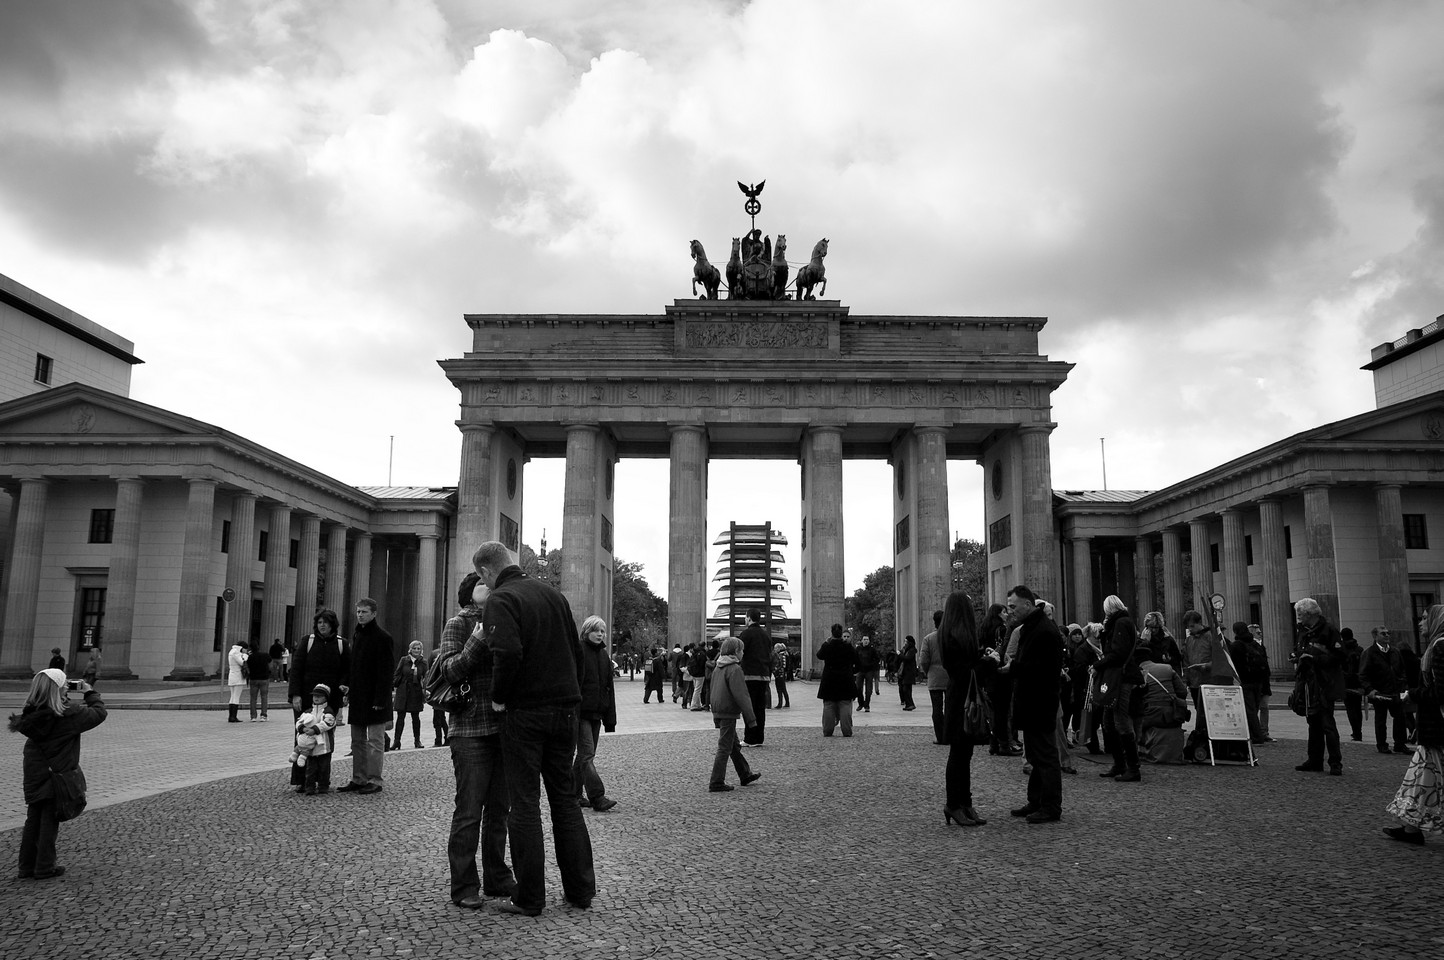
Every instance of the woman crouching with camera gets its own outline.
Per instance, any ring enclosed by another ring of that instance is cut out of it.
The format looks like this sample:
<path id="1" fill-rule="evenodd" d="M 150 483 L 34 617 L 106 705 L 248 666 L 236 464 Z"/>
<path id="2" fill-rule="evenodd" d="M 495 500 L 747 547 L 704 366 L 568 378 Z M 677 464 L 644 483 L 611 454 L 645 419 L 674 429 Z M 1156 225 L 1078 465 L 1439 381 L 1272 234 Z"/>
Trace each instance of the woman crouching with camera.
<path id="1" fill-rule="evenodd" d="M 9 716 L 9 729 L 27 736 L 23 757 L 23 791 L 28 810 L 19 850 L 19 879 L 47 879 L 64 874 L 65 868 L 56 864 L 56 841 L 60 821 L 76 816 L 83 805 L 84 781 L 79 768 L 80 734 L 104 722 L 108 712 L 99 694 L 86 681 L 68 681 L 63 671 L 51 667 L 35 675 L 22 713 Z M 79 804 L 67 803 L 55 790 L 57 777 L 79 791 Z M 68 695 L 72 689 L 84 696 L 84 705 L 71 702 Z"/>

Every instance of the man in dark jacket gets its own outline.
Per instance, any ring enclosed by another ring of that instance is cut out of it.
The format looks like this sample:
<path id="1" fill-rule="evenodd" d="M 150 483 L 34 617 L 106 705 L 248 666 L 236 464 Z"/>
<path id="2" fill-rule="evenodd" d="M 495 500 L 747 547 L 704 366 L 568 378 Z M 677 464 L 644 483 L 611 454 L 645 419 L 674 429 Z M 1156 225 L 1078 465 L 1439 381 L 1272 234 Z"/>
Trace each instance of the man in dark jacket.
<path id="1" fill-rule="evenodd" d="M 765 737 L 765 717 L 769 695 L 771 671 L 771 641 L 768 631 L 762 624 L 762 611 L 755 606 L 747 610 L 747 625 L 739 636 L 743 646 L 743 653 L 740 665 L 756 721 L 755 725 L 745 727 L 743 742 L 750 745 L 763 745 Z"/>
<path id="2" fill-rule="evenodd" d="M 857 664 L 856 680 L 858 692 L 858 706 L 864 712 L 870 712 L 870 703 L 875 687 L 880 658 L 878 650 L 872 645 L 872 637 L 864 631 L 861 641 L 861 645 L 856 648 Z"/>
<path id="3" fill-rule="evenodd" d="M 1133 692 L 1145 682 L 1134 655 L 1138 637 L 1128 610 L 1119 597 L 1110 594 L 1103 603 L 1105 617 L 1102 636 L 1103 653 L 1095 668 L 1098 681 L 1095 699 L 1103 708 L 1105 738 L 1113 758 L 1112 768 L 1099 776 L 1125 782 L 1138 782 L 1141 778 L 1137 740 L 1134 733 L 1131 705 Z"/>
<path id="4" fill-rule="evenodd" d="M 1322 772 L 1327 749 L 1330 775 L 1342 775 L 1342 757 L 1338 732 L 1334 715 L 1334 707 L 1344 690 L 1344 646 L 1338 630 L 1326 620 L 1319 604 L 1312 598 L 1303 598 L 1295 604 L 1296 618 L 1300 631 L 1296 653 L 1299 677 L 1311 686 L 1318 704 L 1306 717 L 1308 728 L 1308 749 L 1306 761 L 1294 769 L 1303 772 Z"/>
<path id="5" fill-rule="evenodd" d="M 1380 626 L 1372 630 L 1373 644 L 1360 655 L 1358 672 L 1364 694 L 1373 705 L 1377 748 L 1379 753 L 1389 753 L 1387 720 L 1393 718 L 1393 752 L 1404 754 L 1414 753 L 1406 745 L 1407 734 L 1403 706 L 1399 696 L 1408 687 L 1402 655 L 1393 645 L 1391 633 L 1386 627 Z"/>
<path id="6" fill-rule="evenodd" d="M 599 736 L 603 729 L 609 733 L 616 729 L 616 713 L 612 661 L 606 645 L 607 626 L 599 616 L 592 616 L 585 621 L 581 630 L 582 645 L 579 678 L 580 693 L 578 738 L 573 770 L 577 798 L 580 806 L 590 806 L 594 811 L 604 812 L 616 806 L 618 801 L 606 796 L 604 783 L 595 766 L 595 755 Z"/>
<path id="7" fill-rule="evenodd" d="M 475 571 L 492 590 L 481 617 L 494 660 L 490 698 L 502 717 L 502 742 L 511 806 L 507 821 L 517 887 L 512 899 L 499 904 L 503 912 L 537 916 L 545 905 L 544 841 L 540 816 L 540 784 L 546 785 L 556 856 L 566 901 L 578 909 L 589 909 L 596 890 L 590 835 L 577 802 L 572 775 L 579 723 L 581 646 L 572 612 L 564 596 L 547 584 L 527 577 L 503 543 L 487 540 L 472 555 Z"/>
<path id="8" fill-rule="evenodd" d="M 381 792 L 383 786 L 382 767 L 388 731 L 393 727 L 391 685 L 394 661 L 392 636 L 375 621 L 378 608 L 374 599 L 364 598 L 356 603 L 357 626 L 353 635 L 347 719 L 351 729 L 353 769 L 351 782 L 339 787 L 339 791 L 369 795 Z"/>
<path id="9" fill-rule="evenodd" d="M 1363 651 L 1356 639 L 1351 628 L 1345 627 L 1339 630 L 1342 647 L 1342 668 L 1344 680 L 1343 698 L 1352 740 L 1360 743 L 1363 738 L 1362 731 L 1364 692 L 1359 670 Z"/>
<path id="10" fill-rule="evenodd" d="M 1025 817 L 1030 824 L 1060 821 L 1062 799 L 1060 758 L 1055 734 L 1060 698 L 1060 684 L 1063 661 L 1063 642 L 1060 633 L 1028 587 L 1019 585 L 1011 589 L 1006 600 L 1009 610 L 1020 631 L 1018 651 L 1012 666 L 1013 688 L 1013 711 L 1018 729 L 1023 732 L 1026 760 L 1033 767 L 1028 781 L 1026 805 L 1011 811 L 1012 815 Z"/>

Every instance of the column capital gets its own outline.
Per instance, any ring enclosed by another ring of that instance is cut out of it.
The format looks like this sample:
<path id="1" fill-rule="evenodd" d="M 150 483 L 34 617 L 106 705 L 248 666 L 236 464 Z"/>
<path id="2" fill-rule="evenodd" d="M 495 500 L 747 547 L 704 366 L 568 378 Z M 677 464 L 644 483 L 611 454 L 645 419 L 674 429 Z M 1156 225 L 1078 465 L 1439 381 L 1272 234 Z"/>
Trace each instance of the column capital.
<path id="1" fill-rule="evenodd" d="M 597 421 L 562 421 L 565 431 L 569 433 L 576 431 L 583 431 L 600 434 L 601 429 L 601 424 Z"/>
<path id="2" fill-rule="evenodd" d="M 458 420 L 454 422 L 457 427 L 463 434 L 471 432 L 493 432 L 497 429 L 494 422 L 488 421 Z"/>
<path id="3" fill-rule="evenodd" d="M 1089 543 L 1094 537 L 1090 535 L 1075 535 L 1069 538 L 1071 542 L 1078 543 Z"/>
<path id="4" fill-rule="evenodd" d="M 431 540 L 432 541 L 439 541 L 440 535 L 433 532 L 422 532 L 416 534 L 419 541 Z"/>
<path id="5" fill-rule="evenodd" d="M 949 427 L 945 424 L 920 424 L 916 423 L 912 425 L 911 429 L 915 434 L 934 433 L 946 433 Z"/>
<path id="6" fill-rule="evenodd" d="M 682 432 L 698 432 L 706 434 L 706 425 L 699 421 L 695 422 L 679 421 L 667 421 L 667 427 L 670 435 Z"/>
<path id="7" fill-rule="evenodd" d="M 124 482 L 145 483 L 145 478 L 137 475 L 125 474 L 120 475 L 113 475 L 111 479 L 118 483 Z"/>
<path id="8" fill-rule="evenodd" d="M 195 486 L 201 484 L 209 484 L 213 486 L 219 486 L 219 481 L 212 477 L 201 475 L 183 475 L 182 478 L 188 485 Z"/>
<path id="9" fill-rule="evenodd" d="M 1402 484 L 1393 482 L 1380 482 L 1374 484 L 1373 489 L 1379 491 L 1392 489 L 1397 490 L 1402 489 Z"/>
<path id="10" fill-rule="evenodd" d="M 1052 422 L 1045 423 L 1031 423 L 1019 424 L 1016 428 L 1020 434 L 1033 433 L 1042 433 L 1049 434 L 1056 429 L 1057 424 Z"/>
<path id="11" fill-rule="evenodd" d="M 1243 513 L 1239 506 L 1234 505 L 1223 508 L 1219 512 L 1219 516 L 1239 516 Z"/>
<path id="12" fill-rule="evenodd" d="M 808 434 L 831 433 L 841 434 L 843 428 L 841 424 L 809 423 L 804 432 Z"/>

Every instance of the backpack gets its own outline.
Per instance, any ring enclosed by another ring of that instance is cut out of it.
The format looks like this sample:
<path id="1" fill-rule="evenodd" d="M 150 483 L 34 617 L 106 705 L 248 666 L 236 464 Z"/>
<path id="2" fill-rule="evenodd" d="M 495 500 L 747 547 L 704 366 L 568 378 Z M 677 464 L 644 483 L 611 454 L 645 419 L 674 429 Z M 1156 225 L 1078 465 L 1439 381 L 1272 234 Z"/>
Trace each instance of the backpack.
<path id="1" fill-rule="evenodd" d="M 345 650 L 345 640 L 338 634 L 335 639 L 338 645 L 338 653 L 344 654 Z M 307 638 L 306 652 L 309 655 L 315 639 L 314 634 L 310 634 Z"/>

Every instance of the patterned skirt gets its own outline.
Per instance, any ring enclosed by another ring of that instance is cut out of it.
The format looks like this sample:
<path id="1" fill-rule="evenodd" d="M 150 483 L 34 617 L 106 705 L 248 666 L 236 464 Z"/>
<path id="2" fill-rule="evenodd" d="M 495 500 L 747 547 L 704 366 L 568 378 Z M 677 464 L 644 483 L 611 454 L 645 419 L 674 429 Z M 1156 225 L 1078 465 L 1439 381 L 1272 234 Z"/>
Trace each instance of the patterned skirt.
<path id="1" fill-rule="evenodd" d="M 1426 833 L 1444 833 L 1444 748 L 1418 746 L 1405 773 L 1402 784 L 1386 811 L 1407 825 L 1413 826 Z"/>

